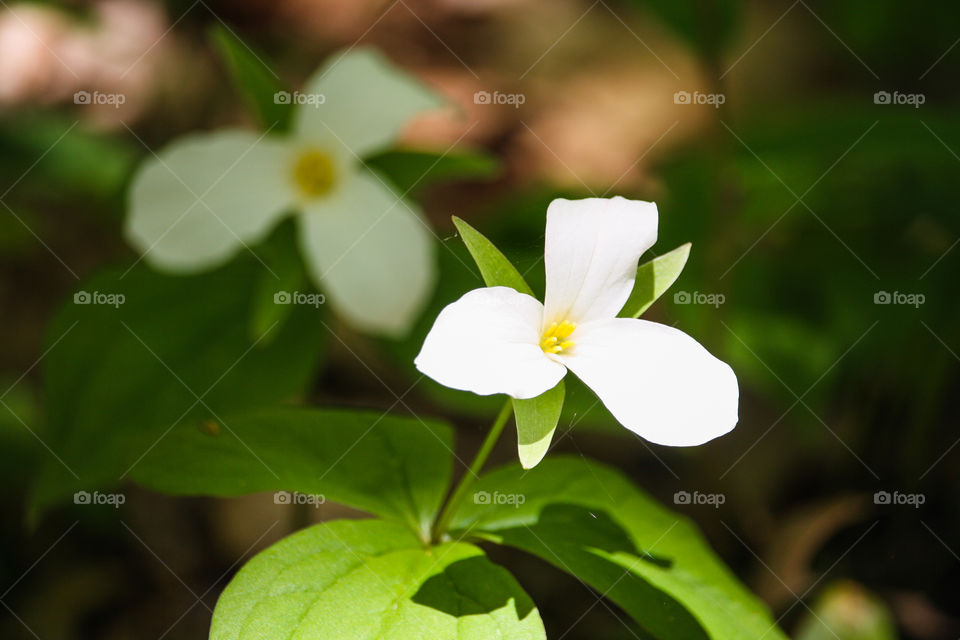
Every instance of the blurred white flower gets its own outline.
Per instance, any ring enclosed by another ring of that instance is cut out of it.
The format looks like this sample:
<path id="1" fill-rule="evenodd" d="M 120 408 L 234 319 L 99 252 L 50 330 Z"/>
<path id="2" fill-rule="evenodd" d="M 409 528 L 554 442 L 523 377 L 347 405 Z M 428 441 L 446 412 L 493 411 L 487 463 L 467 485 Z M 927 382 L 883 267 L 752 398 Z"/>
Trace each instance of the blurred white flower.
<path id="1" fill-rule="evenodd" d="M 333 56 L 299 92 L 278 94 L 276 100 L 296 103 L 291 132 L 280 137 L 236 129 L 191 135 L 173 142 L 143 165 L 132 181 L 125 235 L 151 265 L 169 272 L 192 272 L 223 264 L 241 249 L 262 240 L 282 217 L 297 213 L 300 249 L 311 277 L 340 315 L 362 331 L 400 336 L 410 328 L 433 288 L 435 269 L 431 233 L 419 211 L 361 163 L 361 159 L 392 144 L 405 123 L 419 112 L 441 106 L 441 99 L 372 50 L 357 49 Z"/>
<path id="2" fill-rule="evenodd" d="M 639 258 L 657 239 L 658 212 L 655 204 L 616 197 L 611 199 L 554 200 L 548 208 L 545 247 L 546 291 L 544 303 L 508 287 L 492 287 L 473 290 L 441 311 L 414 363 L 422 373 L 447 386 L 484 395 L 503 393 L 519 399 L 533 398 L 554 387 L 571 369 L 599 398 L 621 424 L 654 443 L 676 446 L 696 446 L 730 431 L 738 421 L 738 385 L 734 372 L 689 336 L 671 327 L 643 320 L 616 317 L 633 290 Z"/>

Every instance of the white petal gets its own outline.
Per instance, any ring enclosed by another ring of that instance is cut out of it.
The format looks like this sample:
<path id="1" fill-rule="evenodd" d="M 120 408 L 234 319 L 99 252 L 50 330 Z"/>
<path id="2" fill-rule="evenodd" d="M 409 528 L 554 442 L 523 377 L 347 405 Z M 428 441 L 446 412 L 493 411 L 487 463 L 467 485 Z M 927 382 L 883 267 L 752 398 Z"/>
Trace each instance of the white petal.
<path id="1" fill-rule="evenodd" d="M 691 337 L 671 327 L 638 319 L 617 318 L 578 327 L 571 337 L 575 342 L 570 351 L 556 356 L 590 387 L 619 422 L 632 431 L 654 443 L 673 446 L 691 446 L 701 444 L 728 432 L 736 425 L 738 418 L 738 385 L 735 374 L 729 366 L 713 356 Z"/>
<path id="2" fill-rule="evenodd" d="M 566 373 L 565 367 L 547 357 L 539 346 L 543 307 L 536 299 L 507 287 L 492 287 L 470 291 L 439 314 L 414 363 L 421 372 L 446 386 L 483 395 L 503 393 L 519 399 L 533 398 L 554 387 Z"/>
<path id="3" fill-rule="evenodd" d="M 569 320 L 578 324 L 615 317 L 627 300 L 634 284 L 639 257 L 656 242 L 658 214 L 655 203 L 628 200 L 618 196 L 610 199 L 592 198 L 577 200 L 556 199 L 548 206 L 545 245 L 546 288 L 545 303 L 545 319 L 548 323 Z"/>
<path id="4" fill-rule="evenodd" d="M 436 276 L 434 257 L 434 238 L 417 210 L 391 190 L 369 171 L 359 169 L 344 176 L 344 181 L 330 197 L 316 199 L 305 205 L 300 220 L 300 242 L 304 259 L 312 279 L 326 294 L 328 301 L 341 316 L 363 331 L 398 336 L 407 332 L 415 321 L 432 292 Z"/>
<path id="5" fill-rule="evenodd" d="M 128 241 L 154 266 L 171 271 L 189 271 L 212 267 L 227 260 L 245 244 L 252 245 L 262 238 L 294 201 L 294 187 L 289 176 L 290 152 L 283 142 L 250 131 L 226 130 L 186 137 L 176 141 L 146 161 L 133 178 L 130 190 L 125 232 Z"/>
<path id="6" fill-rule="evenodd" d="M 408 121 L 420 112 L 442 106 L 442 99 L 415 78 L 394 65 L 375 49 L 356 48 L 341 54 L 333 54 L 329 62 L 316 72 L 306 84 L 302 92 L 308 96 L 323 96 L 322 104 L 304 104 L 297 106 L 294 129 L 299 138 L 327 140 L 332 134 L 356 154 L 361 157 L 390 145 Z"/>

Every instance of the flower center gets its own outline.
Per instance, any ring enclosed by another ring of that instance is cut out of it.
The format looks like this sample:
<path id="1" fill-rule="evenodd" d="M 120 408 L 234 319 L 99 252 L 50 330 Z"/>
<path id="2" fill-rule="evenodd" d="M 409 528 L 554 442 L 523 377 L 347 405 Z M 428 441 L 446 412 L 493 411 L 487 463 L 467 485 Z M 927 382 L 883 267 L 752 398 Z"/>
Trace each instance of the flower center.
<path id="1" fill-rule="evenodd" d="M 560 323 L 553 322 L 544 332 L 539 345 L 544 352 L 550 354 L 558 354 L 568 349 L 574 345 L 573 341 L 567 339 L 573 332 L 576 328 L 576 324 L 565 320 Z"/>
<path id="2" fill-rule="evenodd" d="M 332 157 L 326 152 L 315 149 L 310 149 L 301 153 L 294 164 L 293 171 L 294 180 L 302 193 L 313 198 L 327 194 L 333 187 L 336 177 L 336 169 Z"/>

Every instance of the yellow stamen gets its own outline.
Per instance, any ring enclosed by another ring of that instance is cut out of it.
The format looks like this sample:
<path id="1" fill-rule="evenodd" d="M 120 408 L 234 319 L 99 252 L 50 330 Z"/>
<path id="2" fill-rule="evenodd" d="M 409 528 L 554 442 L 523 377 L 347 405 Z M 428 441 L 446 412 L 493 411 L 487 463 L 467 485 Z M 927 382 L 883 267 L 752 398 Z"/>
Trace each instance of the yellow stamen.
<path id="1" fill-rule="evenodd" d="M 544 352 L 550 354 L 557 354 L 569 349 L 574 345 L 574 341 L 565 339 L 571 335 L 576 328 L 576 324 L 565 320 L 560 323 L 553 322 L 544 332 L 539 345 Z"/>
<path id="2" fill-rule="evenodd" d="M 293 167 L 293 178 L 302 193 L 310 197 L 315 197 L 327 194 L 333 187 L 336 177 L 336 168 L 332 157 L 326 152 L 316 149 L 308 149 L 301 153 L 297 158 Z"/>

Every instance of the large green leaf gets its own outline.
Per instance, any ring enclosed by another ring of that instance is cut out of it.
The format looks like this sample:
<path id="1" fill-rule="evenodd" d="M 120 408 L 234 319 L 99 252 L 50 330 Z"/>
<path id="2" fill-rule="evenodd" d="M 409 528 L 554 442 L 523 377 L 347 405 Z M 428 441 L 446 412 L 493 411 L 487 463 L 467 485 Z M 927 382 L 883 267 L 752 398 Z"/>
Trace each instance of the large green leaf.
<path id="1" fill-rule="evenodd" d="M 282 638 L 301 640 L 407 640 L 415 637 L 436 640 L 488 640 L 495 637 L 516 640 L 538 640 L 546 638 L 539 612 L 508 571 L 490 562 L 478 547 L 457 541 L 427 548 L 404 527 L 378 520 L 338 521 L 317 525 L 294 534 L 257 555 L 241 569 L 222 594 L 214 611 L 210 640 L 256 640 Z"/>
<path id="2" fill-rule="evenodd" d="M 486 286 L 505 286 L 513 288 L 518 291 L 532 296 L 533 292 L 520 273 L 495 245 L 479 232 L 460 218 L 454 216 L 453 221 L 470 253 L 480 270 Z"/>
<path id="3" fill-rule="evenodd" d="M 317 367 L 325 330 L 312 307 L 299 305 L 281 326 L 275 325 L 256 338 L 250 337 L 250 317 L 254 288 L 263 266 L 252 260 L 238 260 L 226 267 L 200 276 L 178 277 L 163 276 L 141 265 L 128 272 L 108 271 L 84 283 L 75 301 L 71 297 L 49 327 L 48 351 L 44 359 L 46 424 L 50 451 L 33 496 L 32 505 L 36 511 L 80 489 L 88 490 L 121 480 L 166 432 L 177 425 L 219 421 L 220 414 L 270 404 L 302 393 Z"/>
<path id="4" fill-rule="evenodd" d="M 495 157 L 479 151 L 456 150 L 443 153 L 415 150 L 391 149 L 366 158 L 365 163 L 371 168 L 386 176 L 402 193 L 412 192 L 436 182 L 459 180 L 480 180 L 494 178 L 499 170 L 499 163 Z"/>
<path id="5" fill-rule="evenodd" d="M 534 398 L 528 399 L 513 399 L 514 410 L 518 436 L 518 452 L 521 465 L 526 469 L 536 466 L 546 454 L 560 418 L 564 402 L 565 390 L 565 381 L 561 380 L 554 388 Z"/>
<path id="6" fill-rule="evenodd" d="M 492 497 L 488 501 L 465 503 L 452 524 L 452 531 L 465 530 L 492 541 L 524 549 L 569 572 L 615 602 L 655 637 L 677 639 L 755 640 L 761 638 L 784 640 L 765 607 L 738 582 L 711 550 L 695 527 L 686 519 L 662 507 L 615 470 L 580 458 L 551 457 L 529 472 L 512 465 L 487 474 L 476 483 L 476 490 Z"/>
<path id="7" fill-rule="evenodd" d="M 683 270 L 689 256 L 691 244 L 687 243 L 669 252 L 639 266 L 637 272 L 634 287 L 626 303 L 618 315 L 622 317 L 637 318 L 653 304 L 677 279 Z"/>
<path id="8" fill-rule="evenodd" d="M 210 37 L 218 52 L 224 60 L 236 85 L 263 127 L 281 131 L 286 127 L 292 113 L 292 100 L 282 94 L 286 89 L 276 74 L 266 63 L 263 56 L 256 53 L 232 31 L 222 24 L 217 24 L 211 30 Z"/>
<path id="9" fill-rule="evenodd" d="M 445 424 L 370 411 L 275 408 L 256 410 L 247 415 L 226 418 L 226 425 L 200 428 L 184 425 L 173 430 L 140 461 L 132 473 L 135 480 L 147 487 L 170 494 L 187 495 L 233 496 L 262 491 L 294 491 L 309 495 L 316 495 L 401 521 L 428 539 L 431 523 L 449 487 L 452 468 L 453 431 Z"/>

